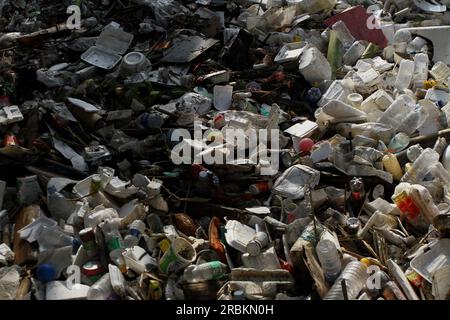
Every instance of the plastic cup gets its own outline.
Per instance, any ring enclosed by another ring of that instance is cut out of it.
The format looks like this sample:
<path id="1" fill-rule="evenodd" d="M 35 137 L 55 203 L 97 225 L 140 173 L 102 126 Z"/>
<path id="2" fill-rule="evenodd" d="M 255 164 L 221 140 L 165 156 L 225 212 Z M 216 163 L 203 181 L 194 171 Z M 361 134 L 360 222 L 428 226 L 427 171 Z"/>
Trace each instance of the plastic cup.
<path id="1" fill-rule="evenodd" d="M 364 99 L 363 96 L 357 93 L 352 93 L 347 96 L 347 98 L 348 102 L 354 107 L 358 109 L 361 109 L 361 105 Z"/>
<path id="2" fill-rule="evenodd" d="M 144 70 L 151 65 L 149 61 L 145 56 L 145 55 L 139 52 L 131 52 L 124 56 L 120 68 L 120 74 L 123 76 L 128 76 Z"/>
<path id="3" fill-rule="evenodd" d="M 196 260 L 196 252 L 194 248 L 188 241 L 180 237 L 173 240 L 169 248 L 160 259 L 159 264 L 160 269 L 163 273 L 167 273 L 170 271 L 175 272 L 179 271 L 192 263 Z"/>

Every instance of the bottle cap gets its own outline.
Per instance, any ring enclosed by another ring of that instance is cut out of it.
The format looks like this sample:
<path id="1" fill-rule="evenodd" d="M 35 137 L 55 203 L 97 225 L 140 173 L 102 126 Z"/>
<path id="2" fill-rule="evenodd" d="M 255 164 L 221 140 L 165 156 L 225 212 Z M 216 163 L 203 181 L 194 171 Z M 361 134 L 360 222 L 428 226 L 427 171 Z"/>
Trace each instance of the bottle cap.
<path id="1" fill-rule="evenodd" d="M 255 256 L 259 255 L 261 251 L 261 247 L 260 243 L 256 240 L 251 240 L 247 245 L 246 250 L 251 256 Z"/>
<path id="2" fill-rule="evenodd" d="M 55 280 L 56 276 L 56 271 L 54 267 L 50 264 L 42 264 L 37 267 L 36 273 L 37 279 L 44 283 L 46 283 Z"/>

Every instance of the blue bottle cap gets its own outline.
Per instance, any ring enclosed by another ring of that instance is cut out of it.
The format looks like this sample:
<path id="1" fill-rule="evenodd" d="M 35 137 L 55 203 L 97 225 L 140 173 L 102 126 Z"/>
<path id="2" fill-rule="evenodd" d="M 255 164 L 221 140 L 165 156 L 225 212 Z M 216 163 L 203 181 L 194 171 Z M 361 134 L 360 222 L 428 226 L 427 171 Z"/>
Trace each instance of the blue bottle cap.
<path id="1" fill-rule="evenodd" d="M 38 266 L 36 271 L 36 275 L 39 281 L 46 283 L 55 280 L 56 276 L 56 271 L 54 267 L 50 264 L 43 264 Z"/>

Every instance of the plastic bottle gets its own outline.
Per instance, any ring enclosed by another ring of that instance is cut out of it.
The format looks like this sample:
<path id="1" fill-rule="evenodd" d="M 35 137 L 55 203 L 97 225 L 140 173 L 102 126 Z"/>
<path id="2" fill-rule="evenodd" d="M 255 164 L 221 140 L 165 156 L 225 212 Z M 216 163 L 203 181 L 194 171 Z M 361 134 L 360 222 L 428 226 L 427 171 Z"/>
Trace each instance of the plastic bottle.
<path id="1" fill-rule="evenodd" d="M 226 274 L 227 270 L 227 266 L 219 261 L 210 261 L 212 262 L 205 263 L 198 265 L 191 265 L 186 268 L 184 272 L 184 277 L 186 281 L 192 283 L 205 281 L 210 280 L 217 280 L 221 278 Z"/>
<path id="2" fill-rule="evenodd" d="M 409 161 L 414 162 L 422 153 L 424 149 L 418 144 L 417 144 L 408 148 L 407 153 L 407 157 Z"/>
<path id="3" fill-rule="evenodd" d="M 119 231 L 118 226 L 119 224 L 117 220 L 106 220 L 101 227 L 102 229 L 109 254 L 110 259 L 118 266 L 119 266 L 122 272 L 126 271 L 126 265 L 124 260 L 122 256 L 122 252 L 124 251 L 124 246 L 123 239 Z"/>
<path id="4" fill-rule="evenodd" d="M 358 232 L 358 236 L 359 238 L 363 238 L 367 233 L 370 228 L 375 227 L 378 229 L 388 229 L 395 228 L 397 225 L 397 221 L 392 216 L 386 215 L 379 211 L 376 211 L 369 219 L 362 229 Z"/>
<path id="5" fill-rule="evenodd" d="M 415 64 L 413 61 L 404 59 L 400 62 L 400 66 L 398 72 L 397 78 L 394 86 L 400 91 L 404 91 L 404 90 L 409 88 L 411 83 L 415 68 Z"/>
<path id="6" fill-rule="evenodd" d="M 402 170 L 397 158 L 394 154 L 390 153 L 387 153 L 383 158 L 382 160 L 384 168 L 387 172 L 391 173 L 394 179 L 398 181 L 402 178 L 403 174 Z"/>
<path id="7" fill-rule="evenodd" d="M 90 287 L 87 293 L 87 299 L 90 300 L 106 300 L 111 297 L 114 293 L 113 287 L 112 287 L 109 273 L 107 273 L 104 275 L 96 282 Z"/>
<path id="8" fill-rule="evenodd" d="M 95 240 L 95 234 L 93 230 L 93 228 L 85 228 L 79 232 L 79 236 L 82 242 L 82 244 L 88 256 L 88 257 L 92 258 L 98 256 L 99 250 L 98 251 L 98 246 Z"/>
<path id="9" fill-rule="evenodd" d="M 108 269 L 109 267 L 110 282 L 113 289 L 115 293 L 121 297 L 127 296 L 126 295 L 126 283 L 125 279 L 123 275 L 117 266 L 109 264 Z"/>
<path id="10" fill-rule="evenodd" d="M 415 55 L 414 59 L 415 67 L 413 79 L 414 84 L 415 88 L 419 88 L 423 87 L 425 81 L 428 80 L 428 74 L 429 58 L 427 54 L 423 53 L 420 53 Z"/>
<path id="11" fill-rule="evenodd" d="M 355 39 L 352 35 L 344 22 L 340 20 L 333 24 L 332 29 L 336 32 L 337 36 L 344 47 L 344 49 L 349 49 L 355 41 Z"/>
<path id="12" fill-rule="evenodd" d="M 430 148 L 426 148 L 422 153 L 416 160 L 413 164 L 410 170 L 408 170 L 402 178 L 400 182 L 408 182 L 417 183 L 421 182 L 430 170 L 431 169 L 431 165 L 439 161 L 439 154 Z"/>
<path id="13" fill-rule="evenodd" d="M 316 247 L 316 252 L 325 275 L 326 280 L 331 283 L 333 283 L 339 275 L 342 267 L 341 263 L 341 259 L 339 255 L 338 251 L 334 243 L 330 240 L 326 239 L 321 239 Z"/>
<path id="14" fill-rule="evenodd" d="M 433 148 L 433 150 L 437 152 L 439 154 L 440 158 L 443 154 L 448 145 L 448 144 L 447 140 L 443 137 L 442 137 L 438 139 L 437 140 Z"/>
<path id="15" fill-rule="evenodd" d="M 326 295 L 323 300 L 345 300 L 342 285 L 342 280 L 345 279 L 347 296 L 348 300 L 355 300 L 360 292 L 365 287 L 368 277 L 367 268 L 364 264 L 359 261 L 350 261 L 335 282 Z"/>
<path id="16" fill-rule="evenodd" d="M 364 181 L 360 178 L 354 177 L 350 182 L 351 195 L 351 199 L 354 201 L 359 202 L 363 201 L 365 197 L 365 190 Z"/>
<path id="17" fill-rule="evenodd" d="M 394 136 L 394 137 L 390 142 L 388 146 L 388 148 L 391 152 L 396 153 L 397 153 L 403 150 L 409 145 L 410 141 L 410 137 L 402 132 L 401 132 Z"/>
<path id="18" fill-rule="evenodd" d="M 126 247 L 132 247 L 138 244 L 141 234 L 143 234 L 145 229 L 145 223 L 141 220 L 134 220 L 129 226 L 129 234 L 125 236 L 124 241 L 125 248 Z"/>
<path id="19" fill-rule="evenodd" d="M 442 161 L 444 168 L 448 170 L 450 173 L 450 144 L 445 150 L 443 154 L 443 157 Z"/>
<path id="20" fill-rule="evenodd" d="M 413 113 L 416 104 L 414 100 L 410 96 L 403 94 L 398 97 L 386 110 L 383 114 L 378 121 L 379 123 L 387 125 L 396 130 L 401 126 L 408 114 Z M 411 130 L 415 131 L 417 127 L 415 128 L 411 128 Z M 409 132 L 403 132 L 407 134 Z"/>

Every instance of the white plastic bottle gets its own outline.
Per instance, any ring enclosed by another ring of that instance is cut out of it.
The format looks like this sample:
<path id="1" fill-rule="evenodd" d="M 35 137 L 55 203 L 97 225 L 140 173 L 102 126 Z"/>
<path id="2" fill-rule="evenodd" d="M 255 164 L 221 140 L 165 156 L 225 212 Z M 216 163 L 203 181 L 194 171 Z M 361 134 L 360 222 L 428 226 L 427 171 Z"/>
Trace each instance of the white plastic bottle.
<path id="1" fill-rule="evenodd" d="M 188 282 L 193 283 L 205 281 L 210 280 L 216 280 L 222 278 L 226 274 L 227 270 L 227 266 L 219 261 L 213 261 L 205 263 L 198 265 L 191 265 L 186 268 L 184 272 L 184 279 Z"/>
<path id="2" fill-rule="evenodd" d="M 129 234 L 125 236 L 124 241 L 124 243 L 125 247 L 129 248 L 134 246 L 138 244 L 139 241 L 141 236 L 144 232 L 145 228 L 145 223 L 141 220 L 134 220 L 129 226 Z"/>
<path id="3" fill-rule="evenodd" d="M 358 295 L 365 286 L 368 278 L 367 268 L 364 264 L 359 261 L 350 261 L 335 282 L 326 295 L 323 300 L 345 300 L 342 285 L 342 280 L 345 279 L 346 288 L 347 296 L 348 300 L 355 300 L 358 296 Z"/>
<path id="4" fill-rule="evenodd" d="M 341 259 L 339 255 L 338 251 L 334 243 L 330 240 L 326 239 L 321 239 L 316 247 L 316 252 L 319 259 L 321 265 L 325 274 L 326 280 L 331 283 L 333 283 L 339 275 L 342 267 L 341 263 Z"/>
<path id="5" fill-rule="evenodd" d="M 114 294 L 113 288 L 111 284 L 110 277 L 109 273 L 107 273 L 104 275 L 96 282 L 90 287 L 87 293 L 87 299 L 90 300 L 106 300 Z"/>
<path id="6" fill-rule="evenodd" d="M 409 88 L 412 80 L 415 68 L 415 64 L 413 61 L 404 59 L 400 62 L 400 66 L 398 72 L 397 78 L 394 86 L 400 91 L 404 91 L 404 90 Z"/>

